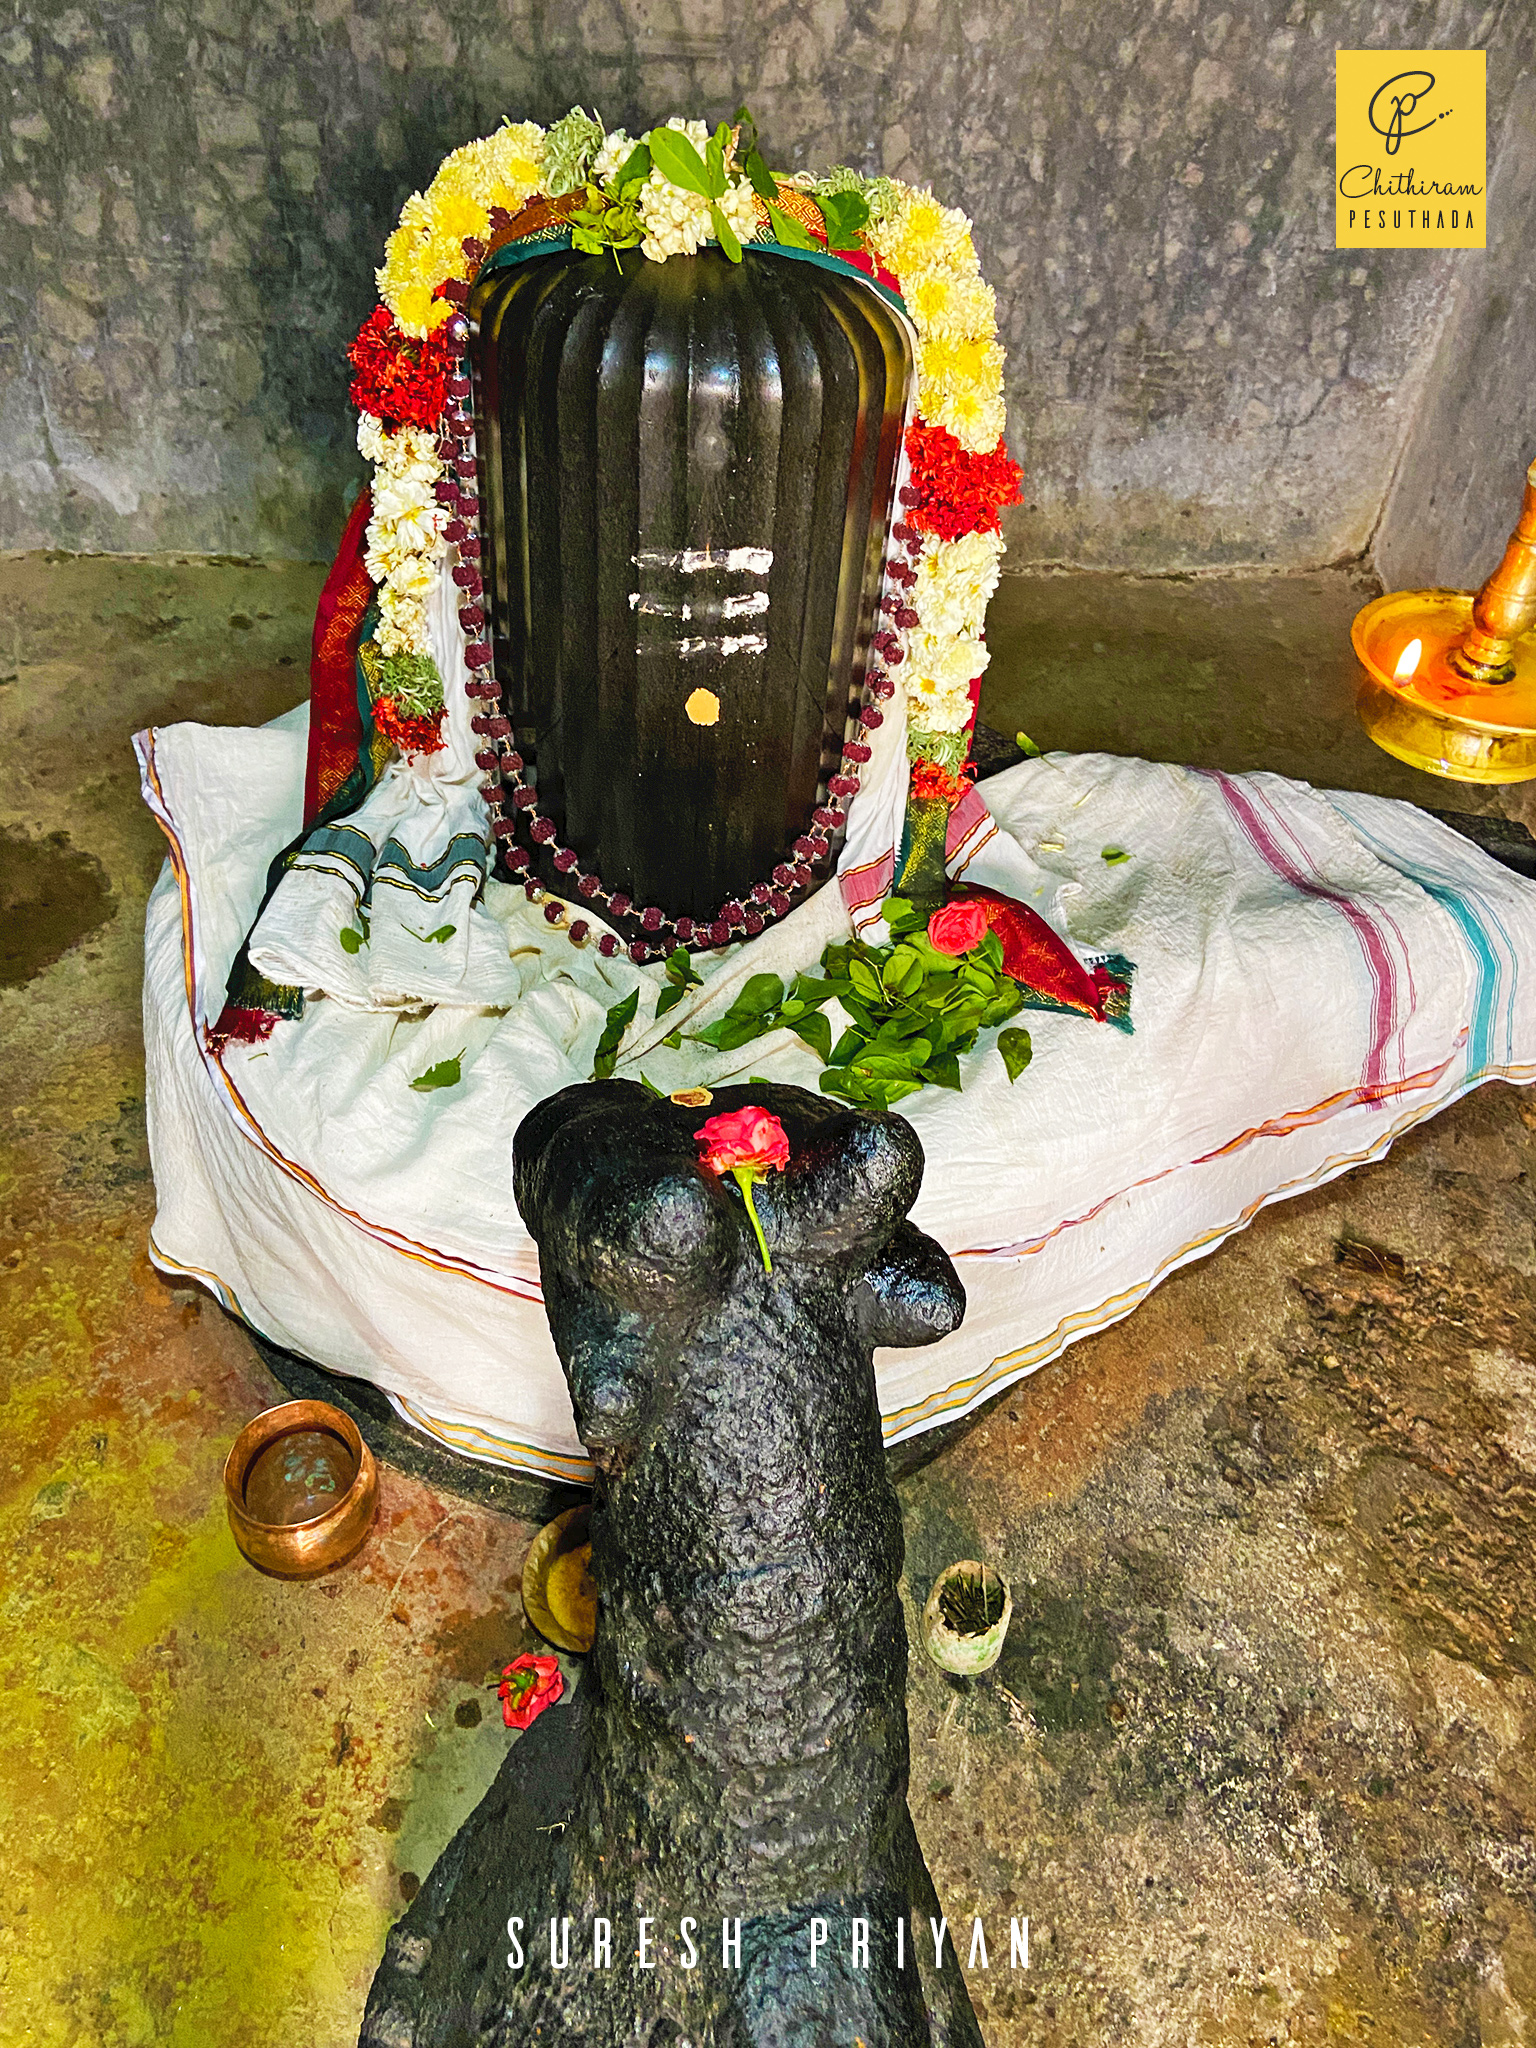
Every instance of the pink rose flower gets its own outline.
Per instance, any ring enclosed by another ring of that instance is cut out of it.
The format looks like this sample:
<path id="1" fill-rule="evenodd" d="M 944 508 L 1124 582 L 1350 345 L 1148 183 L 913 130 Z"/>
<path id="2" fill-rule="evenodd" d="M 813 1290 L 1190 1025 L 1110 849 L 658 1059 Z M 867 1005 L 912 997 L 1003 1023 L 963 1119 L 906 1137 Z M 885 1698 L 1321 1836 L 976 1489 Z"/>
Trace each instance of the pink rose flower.
<path id="1" fill-rule="evenodd" d="M 524 1653 L 504 1669 L 498 1692 L 506 1727 L 526 1730 L 535 1719 L 563 1696 L 563 1679 L 556 1657 Z"/>
<path id="2" fill-rule="evenodd" d="M 958 955 L 970 951 L 980 943 L 989 927 L 989 920 L 986 908 L 979 900 L 957 899 L 942 906 L 931 915 L 927 928 L 927 937 L 936 950 L 951 955 Z"/>
<path id="3" fill-rule="evenodd" d="M 782 1170 L 789 1159 L 789 1142 L 780 1120 L 758 1107 L 752 1106 L 711 1118 L 693 1135 L 705 1143 L 699 1161 L 707 1170 L 717 1175 L 743 1168 L 754 1170 L 754 1176 L 768 1170 Z"/>
<path id="4" fill-rule="evenodd" d="M 729 1172 L 740 1188 L 767 1273 L 773 1273 L 771 1259 L 756 1211 L 752 1191 L 754 1183 L 770 1171 L 782 1171 L 789 1161 L 789 1142 L 780 1120 L 758 1106 L 751 1106 L 711 1118 L 693 1135 L 704 1144 L 698 1162 L 707 1171 L 720 1177 Z"/>

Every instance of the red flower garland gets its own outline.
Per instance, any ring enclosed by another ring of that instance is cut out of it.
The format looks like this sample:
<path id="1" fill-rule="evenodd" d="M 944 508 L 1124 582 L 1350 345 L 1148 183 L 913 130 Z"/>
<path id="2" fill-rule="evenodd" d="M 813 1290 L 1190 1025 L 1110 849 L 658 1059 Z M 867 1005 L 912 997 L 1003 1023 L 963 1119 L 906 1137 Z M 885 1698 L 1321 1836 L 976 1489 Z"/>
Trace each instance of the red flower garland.
<path id="1" fill-rule="evenodd" d="M 350 387 L 350 400 L 360 411 L 377 416 L 387 427 L 412 426 L 436 432 L 446 403 L 446 382 L 457 352 L 440 327 L 421 342 L 403 335 L 386 307 L 380 306 L 370 315 L 347 351 L 347 360 L 358 373 Z"/>
<path id="2" fill-rule="evenodd" d="M 382 696 L 372 706 L 373 723 L 378 732 L 406 756 L 431 754 L 443 750 L 445 744 L 441 734 L 444 711 L 427 714 L 400 714 L 392 697 Z"/>
<path id="3" fill-rule="evenodd" d="M 910 525 L 952 541 L 973 532 L 996 532 L 1001 508 L 1020 502 L 1021 468 L 1008 455 L 1002 438 L 990 454 L 969 454 L 948 430 L 917 418 L 908 429 L 909 481 L 902 494 Z"/>
<path id="4" fill-rule="evenodd" d="M 968 760 L 957 773 L 952 774 L 941 765 L 921 756 L 911 763 L 909 794 L 912 801 L 943 800 L 953 808 L 965 793 L 974 775 L 974 764 Z"/>

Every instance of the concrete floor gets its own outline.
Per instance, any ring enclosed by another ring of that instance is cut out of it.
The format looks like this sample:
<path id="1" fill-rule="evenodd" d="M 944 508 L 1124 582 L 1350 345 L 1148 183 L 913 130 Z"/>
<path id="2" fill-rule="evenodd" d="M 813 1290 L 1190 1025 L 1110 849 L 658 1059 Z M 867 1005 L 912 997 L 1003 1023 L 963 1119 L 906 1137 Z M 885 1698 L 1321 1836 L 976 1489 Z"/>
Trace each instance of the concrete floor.
<path id="1" fill-rule="evenodd" d="M 1536 1101 L 1493 1087 L 1423 1128 L 1383 1163 L 1282 1208 L 1001 1402 L 902 1490 L 913 1595 L 955 1556 L 990 1556 L 1016 1586 L 1016 1618 L 997 1677 L 966 1690 L 912 1664 L 913 1809 L 951 1921 L 1031 1915 L 1032 1969 L 970 1973 L 989 2048 L 1231 2048 L 1254 2043 L 1473 2048 L 1536 2041 L 1536 1427 L 1536 1190 L 1529 1173 Z M 318 569 L 29 557 L 0 563 L 0 1034 L 2 1422 L 0 2040 L 72 2048 L 347 2048 L 385 1929 L 495 1768 L 506 1740 L 485 1676 L 530 1641 L 515 1589 L 530 1528 L 384 1470 L 378 1527 L 354 1566 L 307 1588 L 266 1581 L 241 1564 L 225 1526 L 219 1469 L 239 1425 L 277 1395 L 244 1334 L 201 1294 L 159 1281 L 144 1254 L 153 1201 L 144 1134 L 137 989 L 143 908 L 162 850 L 138 795 L 126 736 L 145 721 L 259 722 L 301 697 Z M 1345 572 L 1275 581 L 1133 582 L 1090 576 L 1008 581 L 995 606 L 985 716 L 1038 741 L 1283 771 L 1469 809 L 1488 799 L 1397 767 L 1357 734 L 1345 627 L 1363 593 Z"/>

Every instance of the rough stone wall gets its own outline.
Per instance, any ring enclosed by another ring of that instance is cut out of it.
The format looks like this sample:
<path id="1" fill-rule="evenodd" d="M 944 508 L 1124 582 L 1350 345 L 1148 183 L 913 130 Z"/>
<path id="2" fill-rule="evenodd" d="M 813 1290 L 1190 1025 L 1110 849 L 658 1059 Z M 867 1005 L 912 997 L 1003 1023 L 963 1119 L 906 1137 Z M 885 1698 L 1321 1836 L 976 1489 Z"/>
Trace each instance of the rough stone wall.
<path id="1" fill-rule="evenodd" d="M 1336 46 L 1490 46 L 1490 130 L 1494 135 L 1530 37 L 1530 0 L 861 0 L 724 0 L 704 13 L 680 0 L 350 0 L 12 0 L 0 37 L 7 105 L 0 141 L 0 546 L 325 555 L 358 465 L 351 448 L 340 351 L 371 302 L 371 269 L 400 202 L 450 147 L 513 113 L 549 121 L 577 100 L 633 127 L 682 107 L 719 114 L 749 99 L 780 165 L 851 161 L 927 182 L 971 212 L 1010 348 L 1011 438 L 1029 473 L 1029 501 L 1013 523 L 1014 559 L 1159 569 L 1226 563 L 1313 564 L 1360 550 L 1369 537 L 1445 319 L 1456 258 L 1436 251 L 1369 258 L 1331 247 L 1333 53 Z"/>
<path id="2" fill-rule="evenodd" d="M 1488 250 L 1459 266 L 1454 307 L 1400 461 L 1372 552 L 1386 588 L 1438 587 L 1474 588 L 1495 568 L 1519 513 L 1526 467 L 1536 455 L 1536 269 L 1530 257 L 1536 213 L 1536 78 L 1526 78 L 1516 92 L 1491 180 Z"/>

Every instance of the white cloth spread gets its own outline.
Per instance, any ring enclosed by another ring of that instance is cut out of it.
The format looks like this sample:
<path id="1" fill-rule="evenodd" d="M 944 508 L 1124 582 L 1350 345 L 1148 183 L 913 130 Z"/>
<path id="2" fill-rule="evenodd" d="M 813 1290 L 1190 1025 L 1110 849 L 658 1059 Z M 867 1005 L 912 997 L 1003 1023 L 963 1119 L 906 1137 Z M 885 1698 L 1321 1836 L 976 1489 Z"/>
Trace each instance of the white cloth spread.
<path id="1" fill-rule="evenodd" d="M 1072 1015 L 1025 1012 L 1034 1062 L 1012 1086 L 989 1033 L 962 1062 L 963 1092 L 931 1089 L 900 1104 L 922 1138 L 928 1166 L 914 1218 L 955 1256 L 970 1304 L 961 1330 L 931 1349 L 877 1354 L 878 1389 L 891 1441 L 952 1419 L 1134 1307 L 1166 1272 L 1210 1250 L 1268 1201 L 1305 1190 L 1385 1151 L 1397 1135 L 1486 1079 L 1536 1080 L 1536 889 L 1413 807 L 1257 775 L 1236 777 L 1096 755 L 1031 760 L 984 785 L 990 815 L 967 837 L 965 873 L 1041 908 L 1084 956 L 1121 953 L 1135 963 L 1132 1037 Z M 272 1341 L 385 1388 L 406 1417 L 466 1452 L 566 1477 L 587 1471 L 541 1306 L 536 1252 L 511 1199 L 512 1137 L 533 1102 L 588 1075 L 607 1009 L 639 982 L 642 1006 L 618 1070 L 667 1090 L 762 1076 L 817 1088 L 817 1057 L 786 1031 L 727 1055 L 662 1037 L 720 1010 L 749 973 L 807 968 L 850 927 L 841 895 L 829 886 L 755 941 L 697 961 L 706 983 L 658 1024 L 651 1015 L 662 972 L 576 946 L 515 888 L 450 876 L 431 907 L 401 900 L 411 931 L 349 954 L 338 941 L 357 894 L 338 872 L 287 877 L 281 931 L 262 920 L 256 965 L 329 994 L 258 1046 L 208 1047 L 229 964 L 259 905 L 268 861 L 300 828 L 306 736 L 304 709 L 259 731 L 179 725 L 138 735 L 145 794 L 173 848 L 148 910 L 145 1007 L 150 1133 L 159 1204 L 151 1251 L 164 1270 L 198 1276 Z M 403 805 L 388 773 L 370 799 L 369 837 L 381 857 Z M 469 832 L 478 832 L 472 776 L 446 778 Z M 410 1083 L 456 1056 L 458 1084 L 424 1091 Z M 404 851 L 415 862 L 460 828 L 445 812 L 433 841 Z"/>

